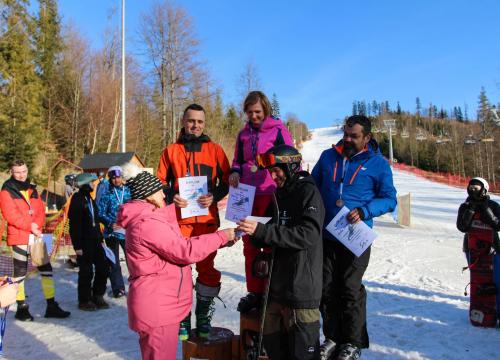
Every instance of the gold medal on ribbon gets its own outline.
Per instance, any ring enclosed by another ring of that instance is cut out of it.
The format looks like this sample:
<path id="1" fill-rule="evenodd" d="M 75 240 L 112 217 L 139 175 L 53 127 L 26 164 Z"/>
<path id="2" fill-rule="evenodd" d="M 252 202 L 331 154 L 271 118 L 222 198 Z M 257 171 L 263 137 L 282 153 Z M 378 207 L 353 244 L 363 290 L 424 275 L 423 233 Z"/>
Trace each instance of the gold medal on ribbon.
<path id="1" fill-rule="evenodd" d="M 335 206 L 342 207 L 344 205 L 344 201 L 340 198 L 338 199 L 337 199 L 335 203 L 337 205 Z"/>
<path id="2" fill-rule="evenodd" d="M 253 173 L 257 172 L 258 168 L 256 165 L 252 165 L 250 169 L 252 173 Z"/>

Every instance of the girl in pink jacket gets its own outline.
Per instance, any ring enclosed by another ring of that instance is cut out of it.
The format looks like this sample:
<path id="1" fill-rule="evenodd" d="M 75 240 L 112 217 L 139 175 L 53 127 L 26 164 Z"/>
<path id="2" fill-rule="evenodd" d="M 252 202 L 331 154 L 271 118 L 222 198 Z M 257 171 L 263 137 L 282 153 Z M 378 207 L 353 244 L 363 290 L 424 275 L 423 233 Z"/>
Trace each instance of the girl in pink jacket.
<path id="1" fill-rule="evenodd" d="M 271 116 L 271 105 L 265 94 L 259 91 L 252 91 L 247 96 L 244 102 L 244 111 L 248 119 L 247 123 L 238 135 L 229 180 L 231 186 L 237 187 L 240 182 L 257 187 L 251 215 L 263 216 L 271 201 L 276 185 L 270 174 L 267 170 L 259 170 L 256 161 L 256 155 L 264 153 L 274 146 L 285 144 L 293 146 L 293 140 L 288 130 L 282 121 Z M 255 258 L 262 250 L 252 245 L 247 235 L 243 239 L 245 262 L 245 271 L 248 294 L 239 301 L 238 310 L 243 313 L 260 306 L 264 290 L 265 280 L 255 277 L 252 270 L 252 266 Z"/>
<path id="2" fill-rule="evenodd" d="M 189 313 L 192 306 L 192 278 L 190 264 L 200 261 L 217 249 L 234 240 L 234 230 L 228 229 L 214 233 L 186 239 L 182 236 L 177 221 L 174 204 L 166 206 L 161 181 L 156 177 L 132 164 L 126 164 L 123 169 L 124 177 L 131 192 L 132 201 L 121 206 L 117 218 L 117 224 L 126 230 L 126 251 L 129 273 L 129 294 L 127 299 L 129 323 L 129 327 L 138 333 L 142 359 L 152 360 L 157 359 L 176 359 L 179 322 Z"/>

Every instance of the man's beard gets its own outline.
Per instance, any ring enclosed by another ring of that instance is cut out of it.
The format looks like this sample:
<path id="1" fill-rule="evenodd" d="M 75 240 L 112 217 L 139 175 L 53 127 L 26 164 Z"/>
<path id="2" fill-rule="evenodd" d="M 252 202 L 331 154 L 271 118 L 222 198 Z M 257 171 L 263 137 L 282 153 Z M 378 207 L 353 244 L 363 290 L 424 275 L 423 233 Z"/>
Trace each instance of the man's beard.
<path id="1" fill-rule="evenodd" d="M 349 158 L 353 156 L 357 153 L 356 149 L 352 143 L 344 143 L 343 151 L 343 155 L 348 158 Z"/>

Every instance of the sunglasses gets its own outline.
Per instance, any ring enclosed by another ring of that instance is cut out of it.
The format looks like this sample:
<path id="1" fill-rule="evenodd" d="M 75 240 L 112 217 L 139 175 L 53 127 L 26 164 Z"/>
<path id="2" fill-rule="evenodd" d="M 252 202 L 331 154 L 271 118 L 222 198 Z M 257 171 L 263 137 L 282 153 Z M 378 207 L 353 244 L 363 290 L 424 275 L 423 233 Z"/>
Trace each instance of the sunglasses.
<path id="1" fill-rule="evenodd" d="M 282 155 L 280 156 L 272 154 L 258 154 L 256 160 L 257 166 L 261 169 L 265 169 L 273 167 L 277 165 L 277 164 L 301 162 L 302 158 L 300 154 L 294 155 Z"/>

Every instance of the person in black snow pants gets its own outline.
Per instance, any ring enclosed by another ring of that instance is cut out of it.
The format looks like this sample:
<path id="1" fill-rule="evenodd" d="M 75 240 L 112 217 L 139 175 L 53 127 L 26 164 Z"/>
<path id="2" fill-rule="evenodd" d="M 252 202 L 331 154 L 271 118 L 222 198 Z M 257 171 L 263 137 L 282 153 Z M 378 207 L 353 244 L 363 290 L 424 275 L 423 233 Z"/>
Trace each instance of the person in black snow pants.
<path id="1" fill-rule="evenodd" d="M 103 237 L 100 227 L 97 205 L 91 196 L 92 184 L 97 178 L 95 174 L 83 173 L 76 176 L 76 183 L 80 190 L 73 195 L 68 212 L 70 230 L 70 234 L 74 249 L 77 256 L 77 262 L 79 267 L 78 280 L 78 295 L 79 309 L 85 311 L 93 311 L 97 309 L 104 309 L 109 308 L 103 297 L 106 290 L 106 284 L 109 273 L 109 266 L 102 243 L 103 243 Z"/>
<path id="2" fill-rule="evenodd" d="M 265 314 L 263 337 L 264 348 L 271 359 L 319 359 L 320 304 L 322 288 L 322 264 L 323 252 L 322 231 L 324 215 L 324 208 L 321 196 L 311 176 L 305 171 L 300 171 L 301 155 L 296 149 L 288 145 L 278 145 L 257 157 L 259 167 L 268 169 L 277 187 L 274 195 L 275 201 L 268 207 L 268 216 L 272 216 L 272 222 L 263 224 L 248 220 L 238 221 L 238 229 L 248 234 L 253 245 L 259 248 L 272 246 L 274 259 L 272 268 L 267 308 Z M 267 268 L 257 263 L 255 268 L 260 269 Z"/>

